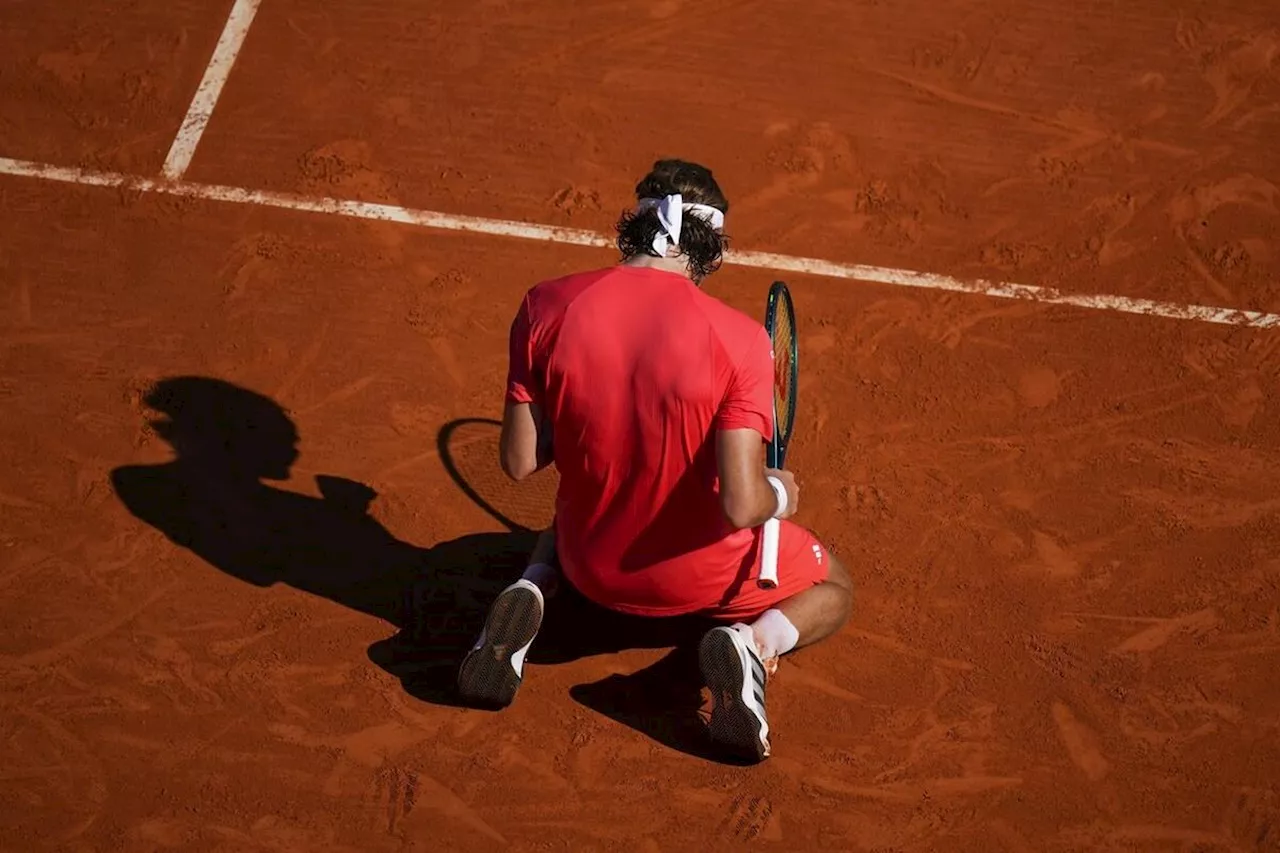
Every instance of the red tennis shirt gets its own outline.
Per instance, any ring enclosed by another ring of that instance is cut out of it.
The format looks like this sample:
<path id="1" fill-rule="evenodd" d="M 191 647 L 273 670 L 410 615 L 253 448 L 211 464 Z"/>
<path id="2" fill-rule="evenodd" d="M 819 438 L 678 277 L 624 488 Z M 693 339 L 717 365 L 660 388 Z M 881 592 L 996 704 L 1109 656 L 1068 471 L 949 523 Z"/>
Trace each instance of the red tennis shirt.
<path id="1" fill-rule="evenodd" d="M 518 403 L 537 403 L 550 418 L 554 436 L 554 457 L 560 480 L 556 503 L 557 551 L 564 576 L 590 600 L 617 611 L 653 616 L 689 613 L 717 606 L 743 578 L 756 533 L 730 527 L 720 506 L 715 434 L 720 429 L 752 428 L 768 441 L 773 429 L 773 363 L 771 342 L 762 324 L 706 294 L 683 275 L 651 269 L 619 266 L 543 282 L 528 291 L 511 326 L 507 400 Z"/>

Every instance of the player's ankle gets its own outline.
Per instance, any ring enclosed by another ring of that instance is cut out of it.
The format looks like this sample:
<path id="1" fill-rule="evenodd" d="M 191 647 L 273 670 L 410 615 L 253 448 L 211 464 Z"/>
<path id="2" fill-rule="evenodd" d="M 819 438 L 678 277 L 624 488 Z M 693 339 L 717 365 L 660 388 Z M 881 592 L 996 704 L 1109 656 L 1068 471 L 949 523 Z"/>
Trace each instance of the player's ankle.
<path id="1" fill-rule="evenodd" d="M 536 563 L 528 566 L 521 578 L 535 584 L 543 594 L 544 599 L 550 599 L 559 588 L 560 579 L 559 574 L 555 568 L 545 563 Z"/>
<path id="2" fill-rule="evenodd" d="M 799 639 L 799 632 L 790 620 L 780 609 L 770 609 L 763 614 L 750 626 L 757 648 L 762 660 L 775 660 L 795 648 Z"/>

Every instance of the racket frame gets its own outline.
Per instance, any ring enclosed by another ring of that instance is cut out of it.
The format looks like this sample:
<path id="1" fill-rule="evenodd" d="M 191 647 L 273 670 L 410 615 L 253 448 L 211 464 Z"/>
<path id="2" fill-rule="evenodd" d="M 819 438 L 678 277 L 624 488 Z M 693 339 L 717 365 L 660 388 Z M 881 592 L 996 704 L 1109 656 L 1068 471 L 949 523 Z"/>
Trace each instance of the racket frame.
<path id="1" fill-rule="evenodd" d="M 798 342 L 795 325 L 795 312 L 789 290 L 784 281 L 775 281 L 770 288 L 766 305 L 765 328 L 775 349 L 773 357 L 777 358 L 775 335 L 777 316 L 780 310 L 785 310 L 790 317 L 792 328 L 788 356 L 790 360 L 789 392 L 786 415 L 786 435 L 781 433 L 776 388 L 773 396 L 773 437 L 766 447 L 767 467 L 782 470 L 793 432 L 796 407 L 796 386 L 798 382 Z M 761 562 L 757 585 L 766 589 L 775 589 L 778 584 L 777 566 L 780 540 L 780 519 L 770 518 L 764 523 L 761 535 Z"/>
<path id="2" fill-rule="evenodd" d="M 786 283 L 780 280 L 771 285 L 767 300 L 764 325 L 773 346 L 775 359 L 777 358 L 775 334 L 777 317 L 781 309 L 791 317 L 792 331 L 788 355 L 790 360 L 790 393 L 786 412 L 778 412 L 776 390 L 773 396 L 773 439 L 768 443 L 766 464 L 771 468 L 782 469 L 785 465 L 785 458 L 794 429 L 796 406 L 796 386 L 798 379 L 798 340 L 795 327 L 795 314 L 793 301 Z M 785 436 L 780 432 L 781 414 L 785 414 L 787 429 Z"/>

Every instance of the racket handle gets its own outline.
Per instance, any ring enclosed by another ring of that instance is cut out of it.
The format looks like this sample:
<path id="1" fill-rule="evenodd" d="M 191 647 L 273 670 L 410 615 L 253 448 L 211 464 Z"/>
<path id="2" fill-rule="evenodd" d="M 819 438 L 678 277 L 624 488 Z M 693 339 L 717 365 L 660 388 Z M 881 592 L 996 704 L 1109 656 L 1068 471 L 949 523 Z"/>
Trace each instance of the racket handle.
<path id="1" fill-rule="evenodd" d="M 772 589 L 777 587 L 778 575 L 777 576 L 780 530 L 780 521 L 776 518 L 772 518 L 764 523 L 762 534 L 760 572 L 757 585 L 766 589 Z"/>

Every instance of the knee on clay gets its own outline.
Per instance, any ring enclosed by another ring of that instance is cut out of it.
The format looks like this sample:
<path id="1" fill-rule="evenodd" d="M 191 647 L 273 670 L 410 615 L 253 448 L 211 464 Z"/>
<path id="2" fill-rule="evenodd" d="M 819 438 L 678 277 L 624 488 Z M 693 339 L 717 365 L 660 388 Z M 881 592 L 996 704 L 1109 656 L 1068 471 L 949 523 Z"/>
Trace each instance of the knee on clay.
<path id="1" fill-rule="evenodd" d="M 852 579 L 845 565 L 828 551 L 828 574 L 824 584 L 841 590 L 845 593 L 843 609 L 841 615 L 841 624 L 847 621 L 851 614 L 854 589 Z"/>

